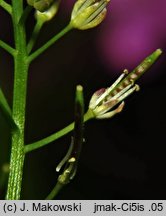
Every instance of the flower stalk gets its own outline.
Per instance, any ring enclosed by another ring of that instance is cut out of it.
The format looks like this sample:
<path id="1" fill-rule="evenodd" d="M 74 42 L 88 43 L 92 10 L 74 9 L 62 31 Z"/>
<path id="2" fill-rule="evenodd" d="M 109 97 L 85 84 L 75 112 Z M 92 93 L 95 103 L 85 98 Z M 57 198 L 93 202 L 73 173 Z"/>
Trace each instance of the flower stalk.
<path id="1" fill-rule="evenodd" d="M 0 0 L 0 6 L 5 10 L 11 15 L 12 13 L 12 8 L 10 4 L 9 4 L 4 0 Z"/>
<path id="2" fill-rule="evenodd" d="M 57 12 L 59 7 L 60 1 L 60 0 L 56 2 L 51 5 L 46 11 L 42 12 L 38 10 L 35 11 L 35 13 L 36 23 L 29 42 L 27 46 L 27 53 L 30 54 L 34 46 L 36 41 L 37 41 L 38 36 L 44 24 L 52 19 L 53 19 Z"/>

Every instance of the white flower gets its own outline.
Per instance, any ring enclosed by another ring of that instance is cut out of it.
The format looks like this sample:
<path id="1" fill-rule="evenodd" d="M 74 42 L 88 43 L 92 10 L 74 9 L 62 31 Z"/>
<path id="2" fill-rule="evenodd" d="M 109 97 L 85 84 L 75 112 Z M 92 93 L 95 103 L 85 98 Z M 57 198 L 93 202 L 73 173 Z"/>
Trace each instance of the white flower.
<path id="1" fill-rule="evenodd" d="M 128 73 L 128 70 L 124 70 L 124 71 L 120 77 L 108 88 L 103 88 L 95 92 L 92 96 L 89 105 L 89 110 L 88 110 L 91 114 L 93 116 L 98 119 L 101 119 L 110 118 L 116 114 L 122 111 L 122 110 L 124 106 L 124 99 L 130 95 L 135 91 L 139 91 L 139 86 L 136 84 L 134 84 L 137 79 L 146 71 L 147 71 L 158 58 L 161 54 L 163 52 L 159 49 L 158 49 L 149 56 L 139 65 L 130 73 Z M 119 104 L 120 102 L 120 104 L 117 108 L 113 109 L 115 106 Z"/>
<path id="2" fill-rule="evenodd" d="M 121 112 L 124 106 L 124 102 L 123 100 L 135 91 L 137 91 L 139 90 L 139 86 L 134 84 L 133 80 L 129 80 L 124 78 L 126 76 L 127 72 L 127 70 L 126 69 L 123 73 L 109 88 L 105 89 L 103 88 L 97 91 L 93 94 L 89 104 L 89 108 L 93 113 L 96 118 L 99 119 L 111 118 L 113 116 L 117 113 Z M 113 111 L 112 109 L 119 103 L 121 104 L 116 108 Z"/>

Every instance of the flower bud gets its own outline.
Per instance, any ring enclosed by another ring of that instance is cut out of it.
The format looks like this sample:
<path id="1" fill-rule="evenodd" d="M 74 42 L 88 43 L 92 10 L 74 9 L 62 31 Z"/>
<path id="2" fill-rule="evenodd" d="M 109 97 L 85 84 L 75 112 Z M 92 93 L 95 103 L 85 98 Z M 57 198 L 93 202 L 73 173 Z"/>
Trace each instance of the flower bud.
<path id="1" fill-rule="evenodd" d="M 60 1 L 56 2 L 53 4 L 52 4 L 50 8 L 44 12 L 40 12 L 39 10 L 36 10 L 36 12 L 35 16 L 37 20 L 41 20 L 42 22 L 46 22 L 51 20 L 56 14 L 58 10 L 59 6 L 59 2 Z"/>
<path id="2" fill-rule="evenodd" d="M 75 4 L 72 11 L 70 24 L 75 28 L 82 30 L 92 28 L 100 24 L 104 19 L 106 15 L 107 10 L 106 9 L 106 5 L 108 4 L 109 0 L 78 0 Z"/>
<path id="3" fill-rule="evenodd" d="M 27 3 L 32 6 L 37 10 L 41 12 L 43 12 L 49 9 L 55 0 L 27 0 Z"/>

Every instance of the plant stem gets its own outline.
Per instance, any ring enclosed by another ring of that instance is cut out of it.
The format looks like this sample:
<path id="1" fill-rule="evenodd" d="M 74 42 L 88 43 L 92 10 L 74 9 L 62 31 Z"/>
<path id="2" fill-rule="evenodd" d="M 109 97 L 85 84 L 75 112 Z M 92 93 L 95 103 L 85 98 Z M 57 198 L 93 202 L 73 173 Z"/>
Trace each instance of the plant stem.
<path id="1" fill-rule="evenodd" d="M 71 124 L 59 131 L 43 139 L 38 141 L 31 144 L 26 145 L 25 148 L 25 153 L 27 153 L 34 150 L 42 147 L 49 144 L 50 143 L 56 140 L 70 132 L 74 129 L 74 123 L 71 123 Z M 94 118 L 94 116 L 91 110 L 88 110 L 86 114 L 84 116 L 84 122 L 85 122 L 93 118 Z"/>
<path id="2" fill-rule="evenodd" d="M 10 14 L 12 14 L 12 10 L 11 5 L 4 1 L 5 0 L 0 0 L 0 6 L 4 9 Z"/>
<path id="3" fill-rule="evenodd" d="M 25 154 L 24 153 L 24 134 L 25 112 L 26 98 L 27 80 L 27 76 L 29 64 L 27 62 L 26 43 L 25 30 L 24 25 L 19 23 L 20 18 L 23 12 L 23 0 L 12 0 L 13 12 L 13 17 L 12 15 L 13 23 L 15 40 L 15 44 L 17 53 L 14 58 L 14 83 L 13 106 L 13 110 L 12 115 L 15 122 L 17 124 L 18 130 L 12 131 L 12 145 L 10 163 L 10 169 L 6 199 L 13 200 L 21 199 L 20 198 L 21 189 L 22 181 L 23 167 Z"/>
<path id="4" fill-rule="evenodd" d="M 7 111 L 5 112 L 9 112 L 8 113 L 11 117 L 12 113 L 12 112 L 8 103 L 1 88 L 0 89 L 0 107 L 3 107 L 1 108 Z"/>
<path id="5" fill-rule="evenodd" d="M 15 49 L 14 49 L 6 43 L 4 41 L 0 40 L 0 47 L 1 47 L 9 53 L 14 56 L 16 53 Z"/>
<path id="6" fill-rule="evenodd" d="M 56 196 L 61 190 L 64 186 L 64 185 L 59 182 L 57 182 L 55 186 L 48 196 L 44 199 L 47 200 L 52 200 L 55 198 L 53 197 L 57 197 Z"/>
<path id="7" fill-rule="evenodd" d="M 32 35 L 29 42 L 27 46 L 27 53 L 29 54 L 32 50 L 37 39 L 38 35 L 39 34 L 42 27 L 44 23 L 43 21 L 39 20 L 37 20 L 36 24 L 32 33 Z"/>
<path id="8" fill-rule="evenodd" d="M 31 62 L 36 58 L 42 53 L 46 50 L 52 45 L 59 39 L 63 36 L 73 28 L 72 25 L 68 24 L 70 25 L 68 25 L 61 31 L 56 35 L 53 37 L 41 47 L 33 53 L 28 57 L 28 61 L 29 63 Z"/>
<path id="9" fill-rule="evenodd" d="M 32 6 L 28 5 L 25 9 L 19 21 L 19 23 L 20 23 L 24 24 L 26 21 L 28 17 L 28 16 L 33 8 Z"/>
<path id="10" fill-rule="evenodd" d="M 22 58 L 21 56 L 17 56 L 19 57 L 15 59 L 15 75 L 14 88 L 13 109 L 13 118 L 16 123 L 19 130 L 17 130 L 13 131 L 12 136 L 12 146 L 10 162 L 10 170 L 9 177 L 7 194 L 6 199 L 15 200 L 20 199 L 21 185 L 22 181 L 22 177 L 24 158 L 25 154 L 24 153 L 24 133 L 25 111 L 25 103 L 26 89 L 26 85 L 28 66 Z"/>
<path id="11" fill-rule="evenodd" d="M 4 116 L 9 123 L 12 129 L 16 129 L 17 127 L 12 117 L 12 112 L 8 103 L 5 97 L 1 88 L 0 89 L 0 108 L 2 112 L 4 115 Z"/>

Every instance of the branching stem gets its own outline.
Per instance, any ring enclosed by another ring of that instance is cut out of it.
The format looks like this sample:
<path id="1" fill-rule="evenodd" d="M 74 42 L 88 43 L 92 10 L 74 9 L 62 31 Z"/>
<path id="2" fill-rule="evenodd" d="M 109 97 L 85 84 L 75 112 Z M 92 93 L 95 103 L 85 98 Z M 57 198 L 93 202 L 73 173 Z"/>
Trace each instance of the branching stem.
<path id="1" fill-rule="evenodd" d="M 32 50 L 34 46 L 39 34 L 42 27 L 44 23 L 43 21 L 38 19 L 35 26 L 33 31 L 32 34 L 32 35 L 29 42 L 27 46 L 27 53 L 29 54 Z"/>
<path id="2" fill-rule="evenodd" d="M 61 31 L 53 37 L 41 47 L 38 49 L 28 57 L 28 61 L 29 63 L 31 62 L 41 54 L 45 51 L 59 39 L 72 29 L 73 28 L 70 24 L 68 25 Z"/>
<path id="3" fill-rule="evenodd" d="M 12 0 L 12 5 L 13 9 L 12 18 L 14 30 L 15 44 L 16 50 L 16 54 L 14 57 L 14 86 L 13 101 L 13 105 L 12 116 L 19 130 L 12 130 L 12 145 L 10 161 L 10 168 L 8 184 L 7 190 L 6 199 L 12 200 L 16 200 L 20 199 L 22 183 L 23 167 L 25 154 L 24 153 L 24 133 L 25 117 L 26 97 L 27 81 L 27 77 L 29 65 L 27 62 L 26 44 L 25 27 L 22 22 L 20 25 L 19 21 L 23 12 L 23 0 Z"/>
<path id="4" fill-rule="evenodd" d="M 0 0 L 0 6 L 5 10 L 11 15 L 12 13 L 12 9 L 11 5 L 4 1 L 5 0 Z"/>
<path id="5" fill-rule="evenodd" d="M 6 43 L 4 41 L 0 40 L 0 47 L 1 47 L 13 56 L 17 55 L 16 54 L 16 50 Z"/>
<path id="6" fill-rule="evenodd" d="M 12 116 L 12 112 L 10 107 L 1 88 L 0 89 L 0 108 L 2 112 L 4 115 L 4 116 L 13 130 L 17 128 L 17 127 L 14 121 Z"/>
<path id="7" fill-rule="evenodd" d="M 71 123 L 71 124 L 59 131 L 43 139 L 38 141 L 31 144 L 26 145 L 25 148 L 25 153 L 27 153 L 34 150 L 49 144 L 50 143 L 57 140 L 58 139 L 70 132 L 74 129 L 74 123 Z M 84 122 L 86 122 L 91 119 L 95 117 L 94 116 L 91 110 L 87 110 L 89 111 L 84 115 Z"/>

